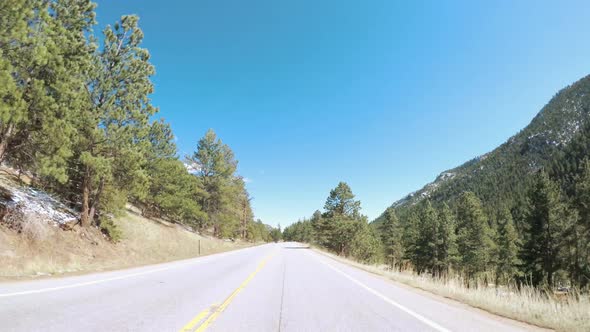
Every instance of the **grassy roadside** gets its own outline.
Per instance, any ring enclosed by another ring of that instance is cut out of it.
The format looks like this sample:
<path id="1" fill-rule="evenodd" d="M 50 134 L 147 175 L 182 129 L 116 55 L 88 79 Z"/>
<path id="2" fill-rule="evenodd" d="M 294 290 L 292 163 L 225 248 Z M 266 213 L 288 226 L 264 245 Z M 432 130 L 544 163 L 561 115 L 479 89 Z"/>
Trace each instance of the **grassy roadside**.
<path id="1" fill-rule="evenodd" d="M 109 242 L 97 228 L 85 229 L 77 227 L 70 231 L 66 231 L 47 225 L 35 230 L 34 236 L 28 237 L 0 225 L 0 279 L 9 280 L 56 275 L 77 274 L 118 269 L 145 265 L 190 258 L 199 256 L 199 241 L 201 248 L 201 256 L 249 247 L 255 244 L 240 241 L 232 242 L 204 236 L 188 231 L 178 225 L 144 218 L 130 210 L 125 216 L 117 219 L 115 223 L 122 232 L 123 238 L 117 243 Z"/>
<path id="2" fill-rule="evenodd" d="M 459 278 L 439 279 L 434 279 L 428 276 L 420 276 L 410 272 L 402 272 L 392 271 L 383 266 L 362 264 L 333 254 L 316 247 L 312 246 L 314 250 L 335 260 L 387 278 L 399 283 L 429 292 L 433 294 L 445 297 L 497 315 L 545 328 L 553 329 L 559 331 L 590 331 L 590 299 L 582 296 L 578 301 L 572 297 L 560 299 L 560 300 L 546 297 L 540 292 L 531 288 L 522 288 L 521 290 L 510 288 L 481 287 L 476 289 L 465 287 L 463 283 Z"/>

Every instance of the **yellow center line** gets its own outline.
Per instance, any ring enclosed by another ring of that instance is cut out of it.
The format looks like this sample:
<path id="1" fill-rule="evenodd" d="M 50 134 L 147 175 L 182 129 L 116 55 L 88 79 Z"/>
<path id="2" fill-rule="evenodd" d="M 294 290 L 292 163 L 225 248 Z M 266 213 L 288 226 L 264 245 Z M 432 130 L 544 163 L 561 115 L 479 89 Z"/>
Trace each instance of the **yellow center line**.
<path id="1" fill-rule="evenodd" d="M 206 330 L 210 324 L 214 322 L 218 317 L 231 303 L 234 299 L 249 283 L 255 276 L 266 264 L 274 255 L 273 253 L 262 260 L 258 265 L 255 271 L 248 276 L 247 279 L 242 282 L 239 287 L 232 292 L 224 301 L 221 305 L 216 308 L 209 317 L 210 310 L 206 309 L 201 312 L 192 320 L 184 327 L 181 330 L 181 332 L 191 331 L 194 327 L 197 324 L 206 317 L 208 318 L 194 331 L 197 332 L 201 332 Z"/>
<path id="2" fill-rule="evenodd" d="M 202 320 L 209 315 L 210 311 L 209 307 L 201 312 L 192 320 L 186 325 L 181 329 L 181 332 L 187 332 L 192 331 L 194 326 L 196 325 Z"/>

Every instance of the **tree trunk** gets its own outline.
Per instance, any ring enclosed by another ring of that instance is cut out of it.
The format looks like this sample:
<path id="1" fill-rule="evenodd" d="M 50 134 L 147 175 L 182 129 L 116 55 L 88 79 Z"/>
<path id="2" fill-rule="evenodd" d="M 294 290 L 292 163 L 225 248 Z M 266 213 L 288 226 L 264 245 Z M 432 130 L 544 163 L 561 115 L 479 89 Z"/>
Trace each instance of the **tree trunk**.
<path id="1" fill-rule="evenodd" d="M 9 142 L 11 138 L 12 134 L 14 130 L 14 125 L 12 124 L 8 124 L 8 128 L 7 128 L 5 133 L 2 135 L 0 143 L 0 164 L 4 161 Z"/>
<path id="2" fill-rule="evenodd" d="M 104 179 L 100 179 L 99 187 L 92 203 L 89 213 L 89 219 L 92 224 L 93 219 L 94 220 L 98 207 L 104 186 Z"/>
<path id="3" fill-rule="evenodd" d="M 89 214 L 90 200 L 90 187 L 89 170 L 87 166 L 85 172 L 82 184 L 82 197 L 81 220 L 80 218 L 82 227 L 89 227 L 92 221 Z"/>

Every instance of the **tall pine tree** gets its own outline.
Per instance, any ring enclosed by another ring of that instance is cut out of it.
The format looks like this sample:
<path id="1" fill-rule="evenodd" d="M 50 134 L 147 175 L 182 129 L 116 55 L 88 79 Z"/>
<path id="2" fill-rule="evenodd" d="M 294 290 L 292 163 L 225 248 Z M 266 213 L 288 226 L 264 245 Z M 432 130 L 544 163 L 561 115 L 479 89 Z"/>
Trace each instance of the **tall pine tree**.
<path id="1" fill-rule="evenodd" d="M 386 260 L 390 267 L 400 266 L 403 256 L 403 243 L 402 245 L 403 231 L 394 208 L 390 207 L 385 211 L 383 221 L 380 227 L 382 244 L 384 249 Z"/>
<path id="2" fill-rule="evenodd" d="M 528 215 L 526 220 L 527 224 L 525 230 L 525 241 L 522 250 L 522 258 L 525 277 L 536 286 L 542 284 L 553 286 L 555 273 L 561 268 L 560 258 L 564 227 L 563 221 L 565 216 L 559 187 L 551 180 L 546 172 L 540 171 L 536 176 L 535 182 L 529 193 L 529 199 L 530 203 Z"/>
<path id="3" fill-rule="evenodd" d="M 496 267 L 496 275 L 500 283 L 507 283 L 509 282 L 519 275 L 519 269 L 520 261 L 518 255 L 520 248 L 520 240 L 517 232 L 514 226 L 512 215 L 508 209 L 502 209 L 497 218 L 497 223 L 496 252 L 497 250 L 496 258 L 497 262 Z"/>
<path id="4" fill-rule="evenodd" d="M 468 278 L 474 277 L 485 271 L 488 267 L 492 252 L 493 244 L 488 223 L 482 208 L 481 202 L 473 192 L 466 192 L 461 195 L 457 208 L 458 230 L 457 244 L 460 258 L 459 265 Z"/>
<path id="5" fill-rule="evenodd" d="M 81 193 L 81 222 L 84 227 L 93 223 L 98 210 L 112 211 L 124 206 L 127 196 L 147 188 L 148 178 L 142 166 L 150 147 L 148 137 L 150 128 L 148 119 L 157 111 L 151 104 L 149 96 L 153 91 L 153 85 L 150 78 L 155 72 L 149 61 L 150 56 L 148 51 L 140 47 L 144 35 L 138 25 L 138 16 L 124 16 L 112 27 L 107 27 L 104 31 L 103 48 L 96 54 L 93 74 L 88 89 L 91 96 L 92 106 L 78 118 L 78 149 L 79 153 L 76 173 Z"/>
<path id="6" fill-rule="evenodd" d="M 437 250 L 437 273 L 440 275 L 448 274 L 452 266 L 456 265 L 458 257 L 455 229 L 456 220 L 453 214 L 447 204 L 444 203 L 438 214 Z"/>

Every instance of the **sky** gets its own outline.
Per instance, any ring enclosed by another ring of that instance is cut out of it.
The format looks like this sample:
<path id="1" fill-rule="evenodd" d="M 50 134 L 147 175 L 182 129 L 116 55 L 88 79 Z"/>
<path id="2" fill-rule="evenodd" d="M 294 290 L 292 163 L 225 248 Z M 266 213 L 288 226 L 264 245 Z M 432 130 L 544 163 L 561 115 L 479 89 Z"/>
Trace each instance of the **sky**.
<path id="1" fill-rule="evenodd" d="M 256 217 L 269 224 L 285 226 L 322 208 L 330 190 L 343 180 L 349 184 L 370 220 L 376 218 L 392 203 L 435 179 L 441 172 L 490 151 L 523 128 L 557 91 L 590 73 L 590 1 L 465 1 L 227 0 L 98 0 L 96 32 L 126 14 L 138 14 L 145 37 L 143 46 L 149 50 L 155 67 L 153 104 L 160 108 L 159 116 L 172 124 L 181 156 L 194 152 L 198 140 L 210 127 L 232 148 L 239 162 L 238 172 L 246 179 Z"/>

